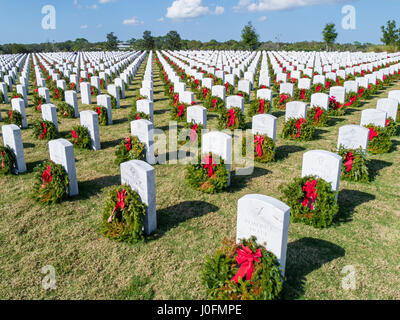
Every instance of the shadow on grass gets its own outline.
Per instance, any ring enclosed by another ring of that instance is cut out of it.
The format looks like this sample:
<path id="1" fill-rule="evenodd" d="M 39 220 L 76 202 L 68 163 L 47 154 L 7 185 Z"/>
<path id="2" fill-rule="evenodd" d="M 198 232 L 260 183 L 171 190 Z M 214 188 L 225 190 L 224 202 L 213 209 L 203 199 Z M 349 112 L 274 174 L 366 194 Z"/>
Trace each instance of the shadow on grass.
<path id="1" fill-rule="evenodd" d="M 254 171 L 250 174 L 246 174 L 247 169 L 237 168 L 236 167 L 236 171 L 232 171 L 231 174 L 231 185 L 228 189 L 227 192 L 232 193 L 234 193 L 241 190 L 246 187 L 246 186 L 251 179 L 259 177 L 264 176 L 271 173 L 272 172 L 268 170 L 263 168 L 258 167 L 254 167 Z"/>
<path id="2" fill-rule="evenodd" d="M 307 275 L 320 268 L 325 264 L 330 262 L 345 255 L 345 251 L 343 248 L 332 243 L 324 240 L 306 237 L 295 241 L 288 244 L 287 250 L 286 269 L 285 274 L 287 278 L 286 282 L 284 283 L 283 294 L 284 299 L 287 300 L 299 299 L 304 295 L 306 279 Z"/>
<path id="3" fill-rule="evenodd" d="M 364 203 L 372 201 L 376 198 L 375 195 L 355 190 L 345 189 L 339 192 L 338 198 L 339 210 L 339 214 L 334 218 L 334 223 L 338 225 L 339 224 L 348 222 L 352 221 L 353 216 L 355 208 Z"/>
<path id="4" fill-rule="evenodd" d="M 101 148 L 104 149 L 113 148 L 120 144 L 121 143 L 123 139 L 115 139 L 117 140 L 107 141 L 101 142 Z"/>
<path id="5" fill-rule="evenodd" d="M 329 124 L 333 126 L 346 120 L 345 118 L 331 117 L 333 118 L 329 118 Z"/>
<path id="6" fill-rule="evenodd" d="M 31 143 L 23 143 L 23 148 L 25 149 L 30 148 L 34 148 L 35 146 L 35 144 Z"/>
<path id="7" fill-rule="evenodd" d="M 122 124 L 129 121 L 127 117 L 124 117 L 124 118 L 113 120 L 113 124 L 118 125 L 118 124 Z"/>
<path id="8" fill-rule="evenodd" d="M 78 199 L 78 200 L 91 198 L 90 197 L 99 193 L 105 188 L 112 187 L 110 186 L 120 185 L 121 181 L 120 180 L 120 175 L 117 175 L 113 176 L 107 176 L 86 181 L 82 182 L 78 182 L 79 194 L 79 196 L 75 197 L 74 196 L 74 200 Z"/>
<path id="9" fill-rule="evenodd" d="M 168 110 L 169 109 L 156 109 L 158 110 L 154 110 L 154 114 L 157 115 L 166 113 Z"/>
<path id="10" fill-rule="evenodd" d="M 398 150 L 398 146 L 400 145 L 400 141 L 394 140 L 392 140 L 392 146 L 389 152 L 393 152 Z"/>
<path id="11" fill-rule="evenodd" d="M 272 115 L 276 117 L 277 118 L 278 118 L 285 115 L 285 111 L 276 111 L 272 112 Z"/>
<path id="12" fill-rule="evenodd" d="M 184 201 L 176 205 L 159 210 L 157 210 L 157 223 L 158 227 L 156 232 L 148 238 L 148 241 L 156 240 L 162 237 L 166 232 L 184 222 L 193 218 L 200 217 L 212 212 L 215 212 L 219 210 L 219 207 L 204 201 Z"/>
<path id="13" fill-rule="evenodd" d="M 324 129 L 316 128 L 315 132 L 314 139 L 315 140 L 321 139 L 323 134 L 328 133 L 329 131 Z"/>
<path id="14" fill-rule="evenodd" d="M 383 168 L 389 167 L 393 165 L 393 163 L 385 161 L 375 159 L 371 159 L 368 166 L 370 175 L 371 181 L 374 181 L 376 178 L 380 170 L 385 169 Z"/>
<path id="15" fill-rule="evenodd" d="M 276 152 L 276 157 L 277 161 L 279 161 L 284 160 L 290 156 L 290 154 L 300 152 L 306 150 L 304 147 L 302 147 L 294 145 L 285 145 L 277 147 Z"/>
<path id="16" fill-rule="evenodd" d="M 35 167 L 39 165 L 44 161 L 46 160 L 44 158 L 43 160 L 31 162 L 28 162 L 26 163 L 27 173 L 32 173 Z"/>

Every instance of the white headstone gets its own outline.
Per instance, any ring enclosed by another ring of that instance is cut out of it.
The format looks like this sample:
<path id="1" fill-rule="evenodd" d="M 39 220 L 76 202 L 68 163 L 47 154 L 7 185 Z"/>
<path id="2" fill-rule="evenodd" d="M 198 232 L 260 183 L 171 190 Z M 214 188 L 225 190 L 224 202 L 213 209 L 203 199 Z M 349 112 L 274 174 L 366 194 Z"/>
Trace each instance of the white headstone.
<path id="1" fill-rule="evenodd" d="M 189 123 L 193 121 L 194 123 L 202 125 L 206 130 L 207 128 L 207 109 L 202 106 L 196 105 L 197 106 L 192 106 L 187 108 L 187 122 Z"/>
<path id="2" fill-rule="evenodd" d="M 90 110 L 86 110 L 81 112 L 80 113 L 80 121 L 81 125 L 87 128 L 89 132 L 91 140 L 91 148 L 95 150 L 100 150 L 101 148 L 100 140 L 99 127 L 99 119 L 98 114 L 94 111 Z"/>
<path id="3" fill-rule="evenodd" d="M 310 107 L 312 108 L 319 107 L 325 110 L 328 110 L 329 108 L 329 95 L 324 93 L 315 93 L 311 95 L 311 100 Z"/>
<path id="4" fill-rule="evenodd" d="M 25 109 L 25 103 L 23 99 L 19 98 L 12 98 L 11 101 L 12 110 L 17 111 L 20 113 L 21 113 L 22 119 L 22 128 L 26 128 L 28 127 Z"/>
<path id="5" fill-rule="evenodd" d="M 369 136 L 369 130 L 364 127 L 356 125 L 347 125 L 339 128 L 338 141 L 337 149 L 341 145 L 347 149 L 357 149 L 361 148 L 365 152 L 367 151 Z"/>
<path id="6" fill-rule="evenodd" d="M 362 126 L 366 126 L 370 124 L 384 128 L 386 127 L 387 112 L 376 109 L 366 109 L 361 112 L 361 118 L 360 125 Z"/>
<path id="7" fill-rule="evenodd" d="M 398 107 L 399 103 L 397 100 L 389 98 L 378 99 L 376 109 L 383 111 L 387 113 L 387 117 L 389 118 L 389 117 L 396 121 L 398 112 Z"/>
<path id="8" fill-rule="evenodd" d="M 307 104 L 303 102 L 298 101 L 294 101 L 286 104 L 285 119 L 286 122 L 290 119 L 297 119 L 302 118 L 307 119 Z"/>
<path id="9" fill-rule="evenodd" d="M 58 132 L 57 107 L 52 104 L 45 104 L 41 106 L 42 114 L 42 118 L 44 121 L 48 121 L 52 122 L 55 126 L 55 127 Z"/>
<path id="10" fill-rule="evenodd" d="M 24 151 L 21 130 L 19 127 L 13 124 L 9 124 L 11 125 L 6 125 L 2 126 L 2 134 L 3 138 L 4 146 L 9 146 L 13 152 L 16 158 L 16 167 L 17 173 L 24 173 L 26 170 L 26 165 L 24 157 Z"/>
<path id="11" fill-rule="evenodd" d="M 277 119 L 275 116 L 268 114 L 259 114 L 252 117 L 252 132 L 255 136 L 257 134 L 266 135 L 275 141 L 276 142 Z"/>
<path id="12" fill-rule="evenodd" d="M 81 100 L 82 104 L 90 105 L 91 103 L 91 95 L 90 84 L 87 82 L 81 82 L 80 85 L 81 96 Z"/>
<path id="13" fill-rule="evenodd" d="M 77 117 L 79 116 L 78 103 L 77 99 L 77 95 L 76 91 L 70 90 L 66 91 L 65 92 L 65 102 L 73 107 L 75 112 L 74 116 Z"/>
<path id="14" fill-rule="evenodd" d="M 241 109 L 243 114 L 244 112 L 244 98 L 240 96 L 228 96 L 226 100 L 226 108 L 229 109 L 235 107 L 237 107 Z"/>
<path id="15" fill-rule="evenodd" d="M 152 122 L 144 119 L 136 120 L 131 122 L 131 134 L 138 137 L 139 141 L 145 145 L 146 157 L 146 161 L 150 164 L 155 164 L 154 145 L 154 126 Z"/>
<path id="16" fill-rule="evenodd" d="M 113 122 L 112 117 L 112 112 L 111 97 L 108 95 L 99 95 L 96 97 L 97 101 L 97 105 L 105 107 L 107 111 L 107 116 L 108 122 L 107 120 L 107 125 L 112 125 Z"/>

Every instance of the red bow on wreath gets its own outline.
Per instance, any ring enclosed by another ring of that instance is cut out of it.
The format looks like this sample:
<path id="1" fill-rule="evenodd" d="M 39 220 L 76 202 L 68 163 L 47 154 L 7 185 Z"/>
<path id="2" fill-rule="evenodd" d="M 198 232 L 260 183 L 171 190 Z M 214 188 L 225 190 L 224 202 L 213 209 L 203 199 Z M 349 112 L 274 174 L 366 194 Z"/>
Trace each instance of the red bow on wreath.
<path id="1" fill-rule="evenodd" d="M 301 100 L 305 100 L 305 89 L 302 89 L 301 91 L 300 98 Z"/>
<path id="2" fill-rule="evenodd" d="M 374 128 L 369 128 L 369 141 L 370 141 L 374 138 L 378 136 L 378 135 Z"/>
<path id="3" fill-rule="evenodd" d="M 179 111 L 177 115 L 177 117 L 180 117 L 184 115 L 185 107 L 183 104 L 181 105 L 180 105 L 177 107 Z"/>
<path id="4" fill-rule="evenodd" d="M 224 85 L 227 92 L 228 90 L 229 83 L 227 83 L 229 82 L 225 83 L 225 85 Z"/>
<path id="5" fill-rule="evenodd" d="M 229 119 L 228 123 L 228 127 L 234 126 L 235 124 L 235 110 L 233 109 L 229 109 L 228 113 Z"/>
<path id="6" fill-rule="evenodd" d="M 300 137 L 301 133 L 301 128 L 304 123 L 306 123 L 306 120 L 304 118 L 300 118 L 296 123 L 296 127 L 297 131 L 296 138 Z"/>
<path id="7" fill-rule="evenodd" d="M 132 141 L 130 137 L 129 136 L 126 140 L 125 146 L 128 152 L 132 149 Z"/>
<path id="8" fill-rule="evenodd" d="M 71 83 L 70 88 L 70 90 L 73 90 L 75 85 L 75 83 Z"/>
<path id="9" fill-rule="evenodd" d="M 359 93 L 358 97 L 360 98 L 364 93 L 364 88 L 359 88 L 358 93 Z"/>
<path id="10" fill-rule="evenodd" d="M 72 136 L 75 140 L 76 139 L 74 143 L 76 144 L 77 143 L 79 138 L 76 131 L 71 131 Z"/>
<path id="11" fill-rule="evenodd" d="M 238 283 L 240 278 L 243 280 L 246 275 L 246 280 L 250 281 L 252 277 L 252 275 L 254 271 L 254 261 L 259 263 L 262 256 L 261 250 L 259 248 L 254 254 L 248 247 L 242 246 L 242 249 L 237 249 L 237 254 L 236 260 L 238 264 L 240 267 L 238 271 L 235 276 L 230 280 Z"/>
<path id="12" fill-rule="evenodd" d="M 256 150 L 257 153 L 260 158 L 262 155 L 262 150 L 263 152 L 262 148 L 264 141 L 264 136 L 260 135 L 256 135 L 258 136 L 255 136 L 254 143 L 257 143 Z"/>
<path id="13" fill-rule="evenodd" d="M 171 95 L 174 89 L 174 86 L 170 86 L 169 93 Z"/>
<path id="14" fill-rule="evenodd" d="M 101 109 L 100 107 L 96 107 L 96 113 L 100 116 L 102 114 Z"/>
<path id="15" fill-rule="evenodd" d="M 115 212 L 118 210 L 122 210 L 124 209 L 126 205 L 125 203 L 126 191 L 124 190 L 120 191 L 122 192 L 118 191 L 118 201 L 116 206 L 113 210 L 113 211 L 108 220 L 108 223 L 111 223 L 114 217 Z"/>
<path id="16" fill-rule="evenodd" d="M 3 170 L 4 166 L 4 152 L 1 152 L 1 158 L 2 156 L 1 161 L 2 159 L 1 163 L 1 167 Z"/>
<path id="17" fill-rule="evenodd" d="M 288 96 L 284 94 L 281 94 L 280 99 L 280 103 L 284 103 L 288 98 Z"/>
<path id="18" fill-rule="evenodd" d="M 59 90 L 57 89 L 55 89 L 56 96 L 55 99 L 58 99 L 60 95 Z"/>
<path id="19" fill-rule="evenodd" d="M 244 95 L 240 92 L 239 91 L 238 96 L 244 97 L 242 96 Z"/>
<path id="20" fill-rule="evenodd" d="M 316 110 L 315 120 L 318 122 L 319 122 L 322 115 L 324 111 L 319 107 L 317 107 Z"/>
<path id="21" fill-rule="evenodd" d="M 304 207 L 308 207 L 313 210 L 314 210 L 314 205 L 313 205 L 318 195 L 317 196 L 316 189 L 316 184 L 317 184 L 316 180 L 312 180 L 311 182 L 309 181 L 307 181 L 305 185 L 303 187 L 303 192 L 307 193 L 306 194 L 302 204 Z"/>
<path id="22" fill-rule="evenodd" d="M 197 136 L 197 132 L 198 126 L 199 125 L 195 124 L 191 127 L 191 134 L 190 138 L 192 142 L 194 142 Z"/>
<path id="23" fill-rule="evenodd" d="M 340 82 L 338 77 L 336 81 L 338 87 L 339 85 L 340 87 Z"/>
<path id="24" fill-rule="evenodd" d="M 137 113 L 136 118 L 136 120 L 140 120 L 141 118 L 140 119 L 140 115 L 141 114 Z"/>
<path id="25" fill-rule="evenodd" d="M 264 99 L 260 99 L 259 102 L 259 108 L 258 113 L 263 114 L 264 112 L 265 101 Z"/>
<path id="26" fill-rule="evenodd" d="M 204 99 L 208 94 L 209 90 L 208 88 L 203 88 L 203 95 Z"/>
<path id="27" fill-rule="evenodd" d="M 47 166 L 47 168 L 42 174 L 42 188 L 44 188 L 52 181 L 51 168 L 50 166 Z"/>
<path id="28" fill-rule="evenodd" d="M 348 173 L 349 172 L 352 170 L 353 160 L 354 162 L 354 155 L 353 157 L 352 152 L 349 152 L 346 156 L 346 160 L 345 165 Z"/>
<path id="29" fill-rule="evenodd" d="M 357 96 L 355 95 L 351 97 L 349 102 L 344 105 L 346 106 L 350 106 L 357 100 Z"/>
<path id="30" fill-rule="evenodd" d="M 217 99 L 213 99 L 212 101 L 213 107 L 213 111 L 216 107 Z"/>
<path id="31" fill-rule="evenodd" d="M 330 81 L 326 81 L 326 85 L 325 88 L 328 89 L 331 87 L 332 83 Z"/>
<path id="32" fill-rule="evenodd" d="M 13 115 L 13 111 L 10 111 L 9 113 L 10 121 L 12 119 Z"/>
<path id="33" fill-rule="evenodd" d="M 315 92 L 317 92 L 321 91 L 322 88 L 321 85 L 318 85 L 315 90 Z"/>
<path id="34" fill-rule="evenodd" d="M 179 101 L 179 94 L 175 94 L 174 99 L 174 106 L 176 106 Z"/>
<path id="35" fill-rule="evenodd" d="M 44 123 L 42 123 L 42 133 L 39 138 L 42 140 L 46 134 L 47 132 L 46 124 Z"/>
<path id="36" fill-rule="evenodd" d="M 216 167 L 216 165 L 212 157 L 212 156 L 211 152 L 209 155 L 204 157 L 202 163 L 203 161 L 203 165 L 204 169 L 208 170 L 208 177 L 212 177 L 214 173 L 213 171 L 213 167 Z"/>

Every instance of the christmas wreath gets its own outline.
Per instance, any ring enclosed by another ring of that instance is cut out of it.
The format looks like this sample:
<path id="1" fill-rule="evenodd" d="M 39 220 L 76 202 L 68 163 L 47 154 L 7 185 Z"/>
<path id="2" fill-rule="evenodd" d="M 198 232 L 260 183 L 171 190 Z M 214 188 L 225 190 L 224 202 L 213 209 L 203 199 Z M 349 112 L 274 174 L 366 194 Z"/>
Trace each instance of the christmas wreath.
<path id="1" fill-rule="evenodd" d="M 193 143 L 199 143 L 196 145 L 201 146 L 201 134 L 203 129 L 204 131 L 204 126 L 200 124 L 198 124 L 193 121 L 189 122 L 191 123 L 186 122 L 183 128 L 178 130 L 178 137 L 180 137 L 182 132 L 182 130 L 186 130 L 187 134 L 186 138 L 183 142 L 178 140 L 179 145 L 183 145 L 188 142 Z M 190 137 L 189 135 L 190 132 Z"/>
<path id="2" fill-rule="evenodd" d="M 4 102 L 4 96 L 2 92 L 0 90 L 0 104 L 3 104 Z"/>
<path id="3" fill-rule="evenodd" d="M 111 103 L 112 110 L 113 109 L 117 109 L 117 102 L 116 98 L 112 95 L 110 95 Z"/>
<path id="4" fill-rule="evenodd" d="M 33 123 L 33 127 L 32 136 L 40 140 L 52 140 L 56 138 L 57 134 L 56 128 L 54 124 L 50 121 L 39 120 Z"/>
<path id="5" fill-rule="evenodd" d="M 34 182 L 32 195 L 33 199 L 42 204 L 54 204 L 66 198 L 69 181 L 68 175 L 63 166 L 55 163 L 51 161 L 44 161 L 43 163 L 37 166 L 34 170 L 35 173 L 34 178 Z"/>
<path id="6" fill-rule="evenodd" d="M 90 86 L 91 97 L 92 96 L 97 96 L 99 94 L 99 90 L 95 87 L 94 86 Z"/>
<path id="7" fill-rule="evenodd" d="M 342 105 L 338 102 L 334 96 L 330 96 L 329 99 L 328 110 L 329 116 L 342 116 L 345 114 L 346 110 L 346 106 Z"/>
<path id="8" fill-rule="evenodd" d="M 289 95 L 285 94 L 281 94 L 274 98 L 273 99 L 273 105 L 274 107 L 279 109 L 284 110 L 286 109 L 286 104 L 289 102 L 293 101 L 293 98 Z"/>
<path id="9" fill-rule="evenodd" d="M 223 100 L 221 98 L 209 95 L 208 95 L 205 101 L 204 102 L 204 106 L 208 111 L 213 112 L 220 112 L 225 109 L 225 104 Z"/>
<path id="10" fill-rule="evenodd" d="M 389 137 L 399 136 L 400 127 L 392 118 L 388 118 L 386 121 L 386 132 Z"/>
<path id="11" fill-rule="evenodd" d="M 302 222 L 308 225 L 311 225 L 316 228 L 322 228 L 330 226 L 338 213 L 339 209 L 336 199 L 336 192 L 331 191 L 331 184 L 322 179 L 311 176 L 300 178 L 295 178 L 292 183 L 282 184 L 279 188 L 283 195 L 282 200 L 290 206 L 291 210 L 291 215 L 293 222 Z"/>
<path id="12" fill-rule="evenodd" d="M 175 93 L 177 94 L 172 94 L 174 95 L 170 96 L 170 100 L 169 105 L 172 107 L 176 107 L 179 103 L 179 93 Z"/>
<path id="13" fill-rule="evenodd" d="M 232 130 L 232 131 L 236 129 L 244 129 L 245 127 L 245 121 L 241 108 L 235 107 L 228 109 L 224 108 L 221 112 L 218 121 L 218 128 L 219 130 L 228 129 Z"/>
<path id="14" fill-rule="evenodd" d="M 60 88 L 54 87 L 52 88 L 51 89 L 51 95 L 54 100 L 59 101 L 63 101 L 64 99 L 64 90 Z"/>
<path id="15" fill-rule="evenodd" d="M 352 91 L 348 93 L 346 93 L 346 97 L 344 106 L 348 107 L 352 106 L 353 107 L 357 107 L 359 106 L 360 100 L 358 97 L 357 93 L 356 93 Z"/>
<path id="16" fill-rule="evenodd" d="M 297 101 L 305 101 L 309 102 L 311 100 L 312 90 L 309 90 L 296 88 L 294 90 L 294 100 Z"/>
<path id="17" fill-rule="evenodd" d="M 0 147 L 0 158 L 1 162 L 0 167 L 0 174 L 4 174 L 4 175 L 13 173 L 16 166 L 16 158 L 14 153 L 9 146 L 4 146 L 6 147 Z"/>
<path id="18" fill-rule="evenodd" d="M 257 134 L 253 136 L 254 152 L 254 160 L 261 163 L 266 163 L 270 162 L 275 161 L 276 145 L 273 139 L 272 139 L 266 135 L 262 135 L 257 133 Z M 242 155 L 246 157 L 246 139 L 247 138 L 243 137 L 242 150 Z"/>
<path id="19" fill-rule="evenodd" d="M 369 182 L 369 175 L 368 162 L 365 154 L 362 149 L 347 149 L 340 145 L 337 154 L 342 157 L 342 161 L 341 178 L 345 180 L 353 181 L 358 182 Z"/>
<path id="20" fill-rule="evenodd" d="M 23 95 L 14 91 L 13 93 L 12 91 L 11 97 L 14 99 L 19 99 L 17 98 L 24 99 Z"/>
<path id="21" fill-rule="evenodd" d="M 119 165 L 124 162 L 126 162 L 132 160 L 143 160 L 145 157 L 145 145 L 142 143 L 140 141 L 136 136 L 130 136 L 122 141 L 115 153 L 116 158 L 115 163 L 115 164 Z"/>
<path id="22" fill-rule="evenodd" d="M 149 120 L 151 119 L 151 117 L 150 115 L 143 112 L 138 112 L 137 109 L 136 104 L 132 104 L 131 110 L 128 116 L 128 120 L 130 121 L 142 119 Z"/>
<path id="23" fill-rule="evenodd" d="M 46 102 L 45 98 L 42 97 L 37 94 L 34 94 L 33 97 L 34 110 L 38 112 L 41 112 L 41 109 L 42 105 L 46 103 Z"/>
<path id="24" fill-rule="evenodd" d="M 73 127 L 69 135 L 68 134 L 68 138 L 72 144 L 80 149 L 90 149 L 91 144 L 91 140 L 89 132 L 87 128 L 83 126 L 79 125 Z"/>
<path id="25" fill-rule="evenodd" d="M 267 248 L 257 245 L 255 236 L 248 239 L 242 239 L 237 245 L 235 239 L 224 239 L 221 248 L 217 250 L 214 256 L 206 256 L 205 263 L 203 267 L 202 280 L 206 288 L 207 293 L 210 298 L 218 300 L 275 300 L 281 298 L 283 286 L 283 280 L 281 272 L 281 267 L 275 255 L 265 249 Z"/>
<path id="26" fill-rule="evenodd" d="M 235 94 L 234 93 L 234 91 L 235 89 L 233 85 L 227 82 L 226 82 L 224 86 L 225 86 L 226 92 L 226 94 L 227 96 Z"/>
<path id="27" fill-rule="evenodd" d="M 174 120 L 179 121 L 181 122 L 186 121 L 186 116 L 187 108 L 185 104 L 183 103 L 178 103 L 177 105 L 173 105 L 171 108 L 171 119 Z"/>
<path id="28" fill-rule="evenodd" d="M 103 233 L 106 237 L 116 241 L 134 243 L 144 240 L 143 228 L 147 207 L 141 200 L 140 196 L 127 185 L 113 187 L 109 193 L 102 215 L 102 219 Z"/>
<path id="29" fill-rule="evenodd" d="M 292 118 L 287 121 L 285 121 L 284 126 L 282 132 L 282 137 L 286 139 L 295 140 L 305 141 L 309 141 L 313 140 L 315 133 L 315 128 L 310 121 L 306 121 L 304 118 L 300 118 L 296 119 Z"/>
<path id="30" fill-rule="evenodd" d="M 7 118 L 6 116 L 5 122 L 9 124 L 14 124 L 21 128 L 22 128 L 22 124 L 23 118 L 21 113 L 20 112 L 15 110 L 12 110 L 7 113 Z"/>
<path id="31" fill-rule="evenodd" d="M 370 125 L 364 126 L 369 129 L 369 133 L 368 152 L 369 152 L 373 154 L 381 154 L 389 152 L 392 146 L 392 143 L 388 134 L 386 130 L 382 128 L 374 126 L 373 124 L 368 124 Z"/>
<path id="32" fill-rule="evenodd" d="M 209 88 L 205 87 L 201 87 L 200 90 L 196 90 L 195 97 L 196 95 L 196 99 L 206 101 L 210 99 L 211 95 L 211 90 Z"/>
<path id="33" fill-rule="evenodd" d="M 313 93 L 325 93 L 326 91 L 325 86 L 323 84 L 319 83 L 315 84 L 314 83 L 311 87 L 310 91 Z"/>
<path id="34" fill-rule="evenodd" d="M 237 95 L 243 97 L 244 99 L 244 103 L 247 103 L 249 100 L 249 94 L 245 92 L 241 91 L 239 91 L 238 90 Z"/>
<path id="35" fill-rule="evenodd" d="M 325 110 L 319 107 L 314 107 L 313 109 L 312 107 L 308 115 L 308 118 L 312 125 L 319 127 L 325 127 L 329 125 L 328 112 Z"/>
<path id="36" fill-rule="evenodd" d="M 75 116 L 75 111 L 73 107 L 64 101 L 62 102 L 57 103 L 57 110 L 60 116 L 64 117 L 65 118 L 74 118 Z"/>
<path id="37" fill-rule="evenodd" d="M 252 117 L 258 114 L 269 114 L 271 111 L 271 105 L 269 100 L 259 98 L 256 100 L 251 102 L 250 106 L 247 113 L 249 117 Z"/>
<path id="38" fill-rule="evenodd" d="M 98 115 L 99 119 L 99 125 L 104 126 L 106 126 L 108 123 L 108 119 L 107 108 L 103 106 L 94 106 L 93 109 Z"/>
<path id="39" fill-rule="evenodd" d="M 186 171 L 185 179 L 187 183 L 191 188 L 207 193 L 212 194 L 220 192 L 227 188 L 228 184 L 229 173 L 224 163 L 224 159 L 220 159 L 220 163 L 217 165 L 211 152 L 199 159 L 199 164 L 188 164 Z"/>

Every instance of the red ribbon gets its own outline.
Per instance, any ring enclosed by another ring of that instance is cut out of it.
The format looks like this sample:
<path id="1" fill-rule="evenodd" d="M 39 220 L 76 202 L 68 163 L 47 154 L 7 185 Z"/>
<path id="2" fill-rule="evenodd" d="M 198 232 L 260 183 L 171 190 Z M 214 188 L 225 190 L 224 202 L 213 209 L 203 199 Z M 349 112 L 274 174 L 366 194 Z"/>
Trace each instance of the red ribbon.
<path id="1" fill-rule="evenodd" d="M 58 99 L 60 94 L 58 89 L 55 89 L 56 95 L 55 99 Z"/>
<path id="2" fill-rule="evenodd" d="M 129 136 L 126 140 L 125 146 L 128 152 L 132 149 L 132 141 L 130 137 Z"/>
<path id="3" fill-rule="evenodd" d="M 47 168 L 42 174 L 42 188 L 46 188 L 44 187 L 49 184 L 52 181 L 51 168 L 50 166 L 47 166 Z"/>
<path id="4" fill-rule="evenodd" d="M 174 99 L 174 106 L 176 106 L 179 101 L 179 94 L 175 94 Z"/>
<path id="5" fill-rule="evenodd" d="M 378 136 L 378 135 L 374 128 L 369 128 L 369 141 L 370 141 L 374 138 Z"/>
<path id="6" fill-rule="evenodd" d="M 309 180 L 303 187 L 303 192 L 306 192 L 306 194 L 302 204 L 304 207 L 308 207 L 314 210 L 314 206 L 313 204 L 318 196 L 316 192 L 316 184 L 317 184 L 316 180 L 312 180 L 311 183 Z"/>
<path id="7" fill-rule="evenodd" d="M 315 90 L 315 92 L 317 92 L 321 91 L 322 88 L 321 85 L 318 85 Z"/>
<path id="8" fill-rule="evenodd" d="M 216 107 L 217 99 L 213 99 L 212 101 L 213 107 L 213 111 Z"/>
<path id="9" fill-rule="evenodd" d="M 280 103 L 284 103 L 286 100 L 287 98 L 288 100 L 288 96 L 284 94 L 282 94 L 280 98 Z"/>
<path id="10" fill-rule="evenodd" d="M 240 92 L 237 94 L 242 97 L 243 97 L 243 94 Z"/>
<path id="11" fill-rule="evenodd" d="M 42 129 L 43 127 L 42 132 L 42 133 L 40 137 L 38 137 L 42 140 L 46 134 L 47 133 L 47 129 L 45 123 L 42 123 Z"/>
<path id="12" fill-rule="evenodd" d="M 117 210 L 124 210 L 125 206 L 126 206 L 125 202 L 126 192 L 125 190 L 120 191 L 122 192 L 118 191 L 118 201 L 116 207 L 114 208 L 112 213 L 108 220 L 108 223 L 111 223 L 113 219 L 114 215 Z"/>
<path id="13" fill-rule="evenodd" d="M 2 160 L 1 163 L 1 167 L 3 170 L 4 166 L 4 154 L 2 151 L 1 154 L 2 159 L 0 160 Z"/>
<path id="14" fill-rule="evenodd" d="M 208 170 L 208 177 L 212 177 L 214 173 L 213 171 L 213 167 L 216 167 L 216 165 L 212 157 L 212 156 L 211 152 L 209 155 L 204 157 L 202 163 L 203 161 L 203 165 L 204 169 Z"/>
<path id="15" fill-rule="evenodd" d="M 319 107 L 317 107 L 316 110 L 315 120 L 318 122 L 319 122 L 321 117 L 323 113 L 323 110 Z"/>
<path id="16" fill-rule="evenodd" d="M 102 112 L 101 113 L 101 108 L 100 107 L 96 107 L 96 113 L 100 116 Z"/>
<path id="17" fill-rule="evenodd" d="M 326 85 L 325 88 L 328 89 L 331 87 L 332 83 L 330 81 L 326 81 Z"/>
<path id="18" fill-rule="evenodd" d="M 355 95 L 351 97 L 349 102 L 344 105 L 346 106 L 350 106 L 357 100 L 357 96 Z"/>
<path id="19" fill-rule="evenodd" d="M 261 250 L 259 248 L 254 254 L 248 247 L 242 246 L 242 249 L 237 249 L 237 253 L 238 255 L 236 258 L 237 263 L 241 266 L 235 276 L 230 280 L 238 283 L 240 278 L 243 280 L 246 275 L 246 280 L 250 281 L 252 277 L 254 270 L 254 261 L 259 263 L 262 256 Z"/>
<path id="20" fill-rule="evenodd" d="M 228 114 L 229 118 L 228 127 L 232 127 L 230 126 L 235 125 L 235 110 L 233 109 L 229 109 Z"/>
<path id="21" fill-rule="evenodd" d="M 76 144 L 77 143 L 79 138 L 76 131 L 71 131 L 72 137 L 76 139 L 74 143 Z"/>
<path id="22" fill-rule="evenodd" d="M 336 81 L 338 87 L 339 85 L 340 87 L 340 82 L 338 77 Z"/>
<path id="23" fill-rule="evenodd" d="M 306 120 L 304 118 L 300 118 L 296 123 L 297 132 L 296 137 L 296 138 L 300 137 L 301 133 L 301 128 L 302 124 L 306 123 Z"/>
<path id="24" fill-rule="evenodd" d="M 208 88 L 207 88 L 203 88 L 203 96 L 205 99 L 208 94 L 209 90 Z"/>
<path id="25" fill-rule="evenodd" d="M 259 108 L 258 113 L 263 114 L 264 112 L 265 101 L 264 99 L 260 99 L 259 102 Z"/>
<path id="26" fill-rule="evenodd" d="M 264 141 L 264 136 L 260 135 L 256 135 L 258 136 L 255 136 L 254 143 L 257 143 L 256 150 L 257 153 L 260 158 L 262 155 L 262 148 Z"/>
<path id="27" fill-rule="evenodd" d="M 359 88 L 358 93 L 359 93 L 358 97 L 360 98 L 363 94 L 364 92 L 364 88 Z"/>
<path id="28" fill-rule="evenodd" d="M 354 157 L 350 151 L 346 156 L 346 160 L 345 165 L 347 169 L 347 173 L 348 172 L 352 170 L 353 160 L 354 162 Z"/>
<path id="29" fill-rule="evenodd" d="M 191 134 L 190 138 L 192 142 L 194 142 L 197 136 L 197 132 L 198 126 L 199 125 L 195 124 L 191 127 Z"/>
<path id="30" fill-rule="evenodd" d="M 301 91 L 300 98 L 301 100 L 305 100 L 305 89 L 302 89 Z"/>
<path id="31" fill-rule="evenodd" d="M 180 117 L 184 115 L 185 108 L 183 104 L 181 105 L 180 105 L 177 107 L 179 111 L 177 115 L 177 117 Z"/>
<path id="32" fill-rule="evenodd" d="M 13 113 L 11 110 L 9 113 L 10 121 L 12 119 Z"/>

